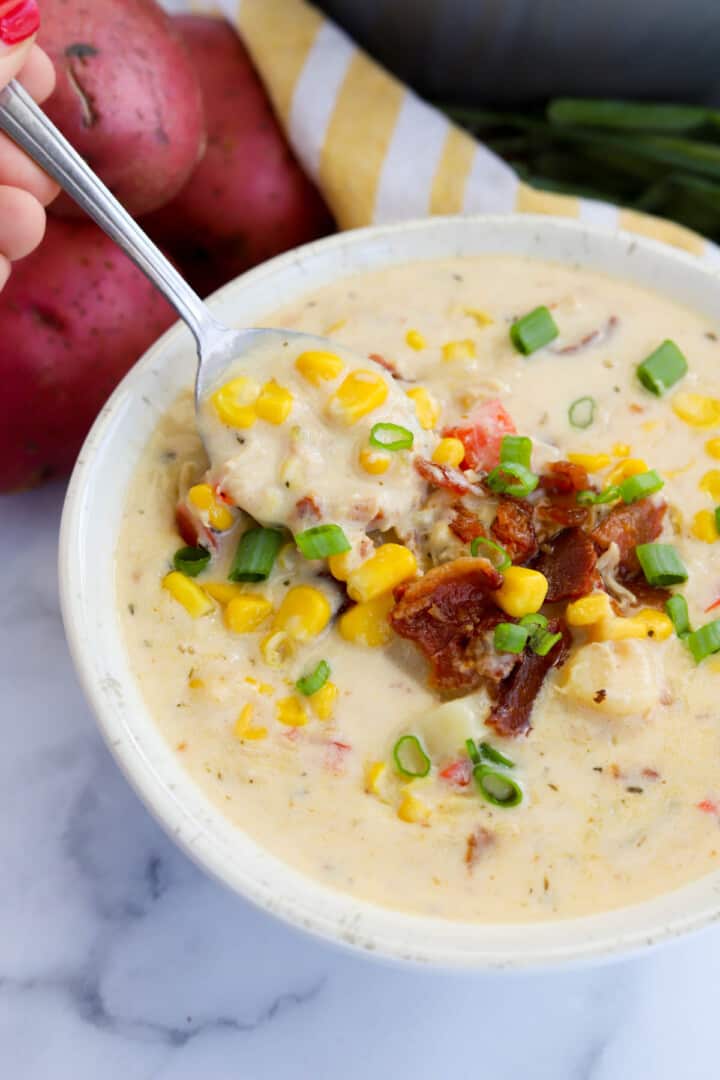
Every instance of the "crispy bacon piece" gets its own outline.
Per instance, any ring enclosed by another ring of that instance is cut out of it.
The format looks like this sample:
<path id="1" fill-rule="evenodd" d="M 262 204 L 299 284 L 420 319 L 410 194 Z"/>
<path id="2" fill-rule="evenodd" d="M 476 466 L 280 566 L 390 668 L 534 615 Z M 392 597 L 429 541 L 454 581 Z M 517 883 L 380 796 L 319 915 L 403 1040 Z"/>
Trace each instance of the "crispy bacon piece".
<path id="1" fill-rule="evenodd" d="M 531 651 L 523 653 L 520 662 L 498 686 L 497 701 L 486 723 L 502 736 L 516 736 L 529 730 L 532 710 L 536 698 L 548 673 L 552 668 L 561 666 L 568 654 L 571 641 L 570 633 L 564 621 L 558 619 L 549 621 L 548 630 L 552 633 L 561 632 L 563 636 L 546 656 L 539 656 Z"/>
<path id="2" fill-rule="evenodd" d="M 440 771 L 439 776 L 444 780 L 453 786 L 462 787 L 468 786 L 472 777 L 473 764 L 469 757 L 463 757 L 451 763 Z"/>
<path id="3" fill-rule="evenodd" d="M 548 581 L 547 603 L 575 599 L 592 591 L 595 575 L 597 556 L 595 547 L 589 536 L 581 528 L 569 528 L 562 531 L 545 545 L 532 567 L 544 574 Z"/>
<path id="4" fill-rule="evenodd" d="M 460 470 L 447 465 L 441 465 L 421 457 L 415 457 L 415 467 L 420 476 L 433 486 L 443 488 L 458 495 L 473 494 L 479 495 L 484 494 L 479 486 L 468 481 Z"/>
<path id="5" fill-rule="evenodd" d="M 453 507 L 453 517 L 449 524 L 450 529 L 464 544 L 470 544 L 474 538 L 485 537 L 485 529 L 475 514 L 470 511 L 462 503 L 458 502 Z"/>
<path id="6" fill-rule="evenodd" d="M 295 508 L 297 517 L 301 519 L 307 519 L 312 518 L 318 521 L 321 517 L 321 510 L 313 495 L 306 495 L 297 501 Z"/>
<path id="7" fill-rule="evenodd" d="M 640 568 L 635 551 L 636 546 L 655 540 L 661 533 L 666 507 L 665 503 L 655 503 L 647 497 L 629 505 L 616 505 L 590 534 L 593 541 L 603 551 L 608 549 L 613 542 L 617 544 L 619 551 L 619 562 L 618 566 L 621 576 L 631 576 L 639 572 Z"/>
<path id="8" fill-rule="evenodd" d="M 401 377 L 394 362 L 377 353 L 369 353 L 369 358 L 389 372 L 393 379 L 400 379 Z"/>
<path id="9" fill-rule="evenodd" d="M 519 659 L 513 654 L 499 654 L 495 652 L 490 631 L 506 617 L 492 600 L 492 592 L 502 584 L 502 575 L 484 558 L 462 557 L 434 568 L 417 580 L 400 586 L 395 591 L 396 604 L 390 615 L 390 623 L 397 634 L 414 642 L 431 665 L 430 683 L 440 690 L 467 693 L 479 687 L 487 677 L 494 681 L 502 680 Z"/>
<path id="10" fill-rule="evenodd" d="M 613 314 L 607 321 L 604 327 L 593 330 L 588 333 L 578 341 L 559 348 L 551 348 L 550 351 L 558 355 L 568 355 L 575 354 L 582 351 L 588 347 L 595 344 L 599 344 L 607 339 L 611 334 L 619 323 L 619 318 Z"/>
<path id="11" fill-rule="evenodd" d="M 645 607 L 651 607 L 660 610 L 664 610 L 666 602 L 671 594 L 669 589 L 650 585 L 643 577 L 636 577 L 624 583 L 627 588 L 634 594 L 638 603 Z"/>
<path id="12" fill-rule="evenodd" d="M 587 470 L 581 466 L 565 460 L 550 463 L 547 473 L 541 474 L 539 484 L 549 495 L 570 495 L 589 488 L 589 482 Z"/>
<path id="13" fill-rule="evenodd" d="M 479 857 L 495 843 L 495 836 L 491 831 L 484 827 L 479 827 L 474 832 L 469 834 L 466 841 L 466 848 L 464 860 L 467 865 L 470 871 Z"/>
<path id="14" fill-rule="evenodd" d="M 538 544 L 533 522 L 533 510 L 530 505 L 508 497 L 501 497 L 498 506 L 496 516 L 491 528 L 493 537 L 508 553 L 514 563 L 523 563 L 532 558 L 538 551 Z"/>
<path id="15" fill-rule="evenodd" d="M 552 535 L 562 527 L 582 526 L 589 517 L 589 509 L 576 503 L 575 494 L 568 496 L 556 496 L 546 499 L 541 499 L 535 506 L 536 528 L 542 534 Z"/>

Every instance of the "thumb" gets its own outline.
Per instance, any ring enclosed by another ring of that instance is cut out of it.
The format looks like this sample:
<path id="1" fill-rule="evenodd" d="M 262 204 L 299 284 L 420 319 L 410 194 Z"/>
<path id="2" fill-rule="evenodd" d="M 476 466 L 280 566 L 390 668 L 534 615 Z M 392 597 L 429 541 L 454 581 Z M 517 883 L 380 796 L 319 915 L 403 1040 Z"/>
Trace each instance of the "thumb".
<path id="1" fill-rule="evenodd" d="M 0 90 L 16 76 L 26 62 L 40 23 L 40 16 L 37 0 L 0 0 Z"/>

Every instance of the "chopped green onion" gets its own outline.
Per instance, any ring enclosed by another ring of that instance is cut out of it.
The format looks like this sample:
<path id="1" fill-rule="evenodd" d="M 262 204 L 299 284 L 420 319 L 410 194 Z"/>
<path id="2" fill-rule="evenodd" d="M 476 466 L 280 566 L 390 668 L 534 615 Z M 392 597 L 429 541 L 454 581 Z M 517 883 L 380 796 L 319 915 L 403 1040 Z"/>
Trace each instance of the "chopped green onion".
<path id="1" fill-rule="evenodd" d="M 529 638 L 529 630 L 525 627 L 512 623 L 502 622 L 496 625 L 494 632 L 494 647 L 497 652 L 518 654 L 522 652 Z"/>
<path id="2" fill-rule="evenodd" d="M 480 547 L 488 548 L 488 557 L 498 571 L 502 571 L 506 569 L 512 564 L 512 560 L 504 547 L 486 537 L 476 537 L 471 541 L 470 548 L 471 555 L 477 557 L 480 553 Z M 491 556 L 495 555 L 495 561 Z"/>
<path id="3" fill-rule="evenodd" d="M 421 778 L 427 776 L 431 767 L 430 759 L 424 750 L 417 736 L 408 734 L 397 740 L 393 749 L 393 756 L 397 770 L 403 776 L 414 778 Z"/>
<path id="4" fill-rule="evenodd" d="M 660 396 L 677 382 L 687 373 L 688 367 L 686 359 L 676 344 L 670 340 L 666 340 L 637 367 L 637 375 L 643 386 L 653 394 Z"/>
<path id="5" fill-rule="evenodd" d="M 548 618 L 539 612 L 525 615 L 519 621 L 519 625 L 530 629 L 532 634 L 534 629 L 546 629 L 548 624 Z"/>
<path id="6" fill-rule="evenodd" d="M 473 775 L 478 790 L 487 801 L 496 806 L 504 808 L 512 808 L 522 803 L 523 793 L 521 787 L 513 778 L 502 772 L 492 769 L 482 763 L 474 766 Z"/>
<path id="7" fill-rule="evenodd" d="M 720 619 L 717 619 L 688 634 L 684 639 L 695 661 L 699 663 L 708 656 L 720 651 Z"/>
<path id="8" fill-rule="evenodd" d="M 688 573 L 674 547 L 668 544 L 654 543 L 647 543 L 636 546 L 635 551 L 646 579 L 650 585 L 664 587 L 681 583 L 687 581 Z"/>
<path id="9" fill-rule="evenodd" d="M 613 485 L 598 493 L 591 490 L 585 490 L 577 493 L 576 500 L 580 505 L 603 505 L 615 501 L 620 498 L 620 489 L 618 485 Z"/>
<path id="10" fill-rule="evenodd" d="M 480 743 L 480 751 L 483 757 L 487 760 L 510 768 L 514 768 L 515 763 L 498 751 L 487 742 Z"/>
<path id="11" fill-rule="evenodd" d="M 624 502 L 629 504 L 648 496 L 658 491 L 664 486 L 664 482 L 658 473 L 653 469 L 645 472 L 632 475 L 621 482 L 618 487 L 620 496 Z"/>
<path id="12" fill-rule="evenodd" d="M 596 405 L 595 399 L 589 396 L 585 396 L 577 399 L 570 405 L 568 412 L 569 421 L 572 426 L 578 429 L 586 429 L 593 423 L 595 415 Z"/>
<path id="13" fill-rule="evenodd" d="M 296 685 L 297 690 L 302 694 L 306 696 L 311 696 L 322 688 L 328 680 L 330 673 L 330 665 L 324 660 L 320 660 L 313 671 L 297 680 Z"/>
<path id="14" fill-rule="evenodd" d="M 257 526 L 249 529 L 242 535 L 238 544 L 228 576 L 229 580 L 255 582 L 267 579 L 272 569 L 284 538 L 281 530 Z"/>
<path id="15" fill-rule="evenodd" d="M 691 628 L 689 618 L 688 606 L 685 597 L 680 594 L 674 594 L 665 602 L 665 610 L 672 622 L 676 633 L 679 637 L 683 637 L 690 632 Z"/>
<path id="16" fill-rule="evenodd" d="M 496 467 L 487 475 L 486 482 L 492 491 L 499 494 L 506 494 L 518 497 L 524 497 L 531 493 L 538 486 L 539 478 L 526 467 L 516 463 L 506 463 Z"/>
<path id="17" fill-rule="evenodd" d="M 714 516 L 716 528 L 720 535 L 720 506 L 717 506 L 714 511 Z"/>
<path id="18" fill-rule="evenodd" d="M 205 569 L 209 562 L 211 557 L 209 551 L 201 546 L 186 546 L 177 550 L 173 557 L 173 563 L 174 569 L 183 573 L 191 577 L 196 577 Z"/>
<path id="19" fill-rule="evenodd" d="M 559 330 L 550 312 L 546 306 L 539 306 L 531 312 L 515 321 L 510 328 L 510 337 L 513 344 L 518 351 L 524 355 L 529 355 L 548 344 L 558 336 Z"/>
<path id="20" fill-rule="evenodd" d="M 379 422 L 372 427 L 369 438 L 370 444 L 374 447 L 393 452 L 412 448 L 414 440 L 413 432 L 406 428 L 390 422 Z"/>
<path id="21" fill-rule="evenodd" d="M 300 551 L 306 559 L 320 559 L 351 550 L 351 545 L 341 527 L 336 524 L 325 524 L 312 527 L 295 535 L 295 541 Z"/>
<path id="22" fill-rule="evenodd" d="M 481 756 L 477 746 L 473 739 L 468 738 L 465 743 L 466 749 L 469 757 L 474 764 L 481 764 Z"/>
<path id="23" fill-rule="evenodd" d="M 532 636 L 530 642 L 530 647 L 535 654 L 543 657 L 547 655 L 562 637 L 562 632 L 551 633 L 546 630 L 541 630 Z"/>
<path id="24" fill-rule="evenodd" d="M 512 464 L 518 464 L 529 470 L 530 468 L 532 448 L 532 441 L 528 436 L 509 435 L 505 435 L 502 439 L 500 450 L 500 461 L 501 465 Z"/>

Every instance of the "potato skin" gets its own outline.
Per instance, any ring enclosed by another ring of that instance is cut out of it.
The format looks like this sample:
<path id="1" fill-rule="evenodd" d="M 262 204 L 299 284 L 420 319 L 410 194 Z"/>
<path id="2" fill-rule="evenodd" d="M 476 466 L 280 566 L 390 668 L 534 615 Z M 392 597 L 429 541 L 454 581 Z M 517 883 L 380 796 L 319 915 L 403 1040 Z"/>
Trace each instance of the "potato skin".
<path id="1" fill-rule="evenodd" d="M 171 251 L 191 283 L 203 296 L 267 258 L 333 230 L 332 221 L 322 198 L 296 162 L 273 114 L 267 96 L 236 33 L 222 20 L 196 16 L 180 16 L 172 18 L 187 46 L 202 89 L 208 134 L 206 153 L 180 194 L 165 208 L 141 222 L 153 236 Z"/>
<path id="2" fill-rule="evenodd" d="M 92 421 L 117 382 L 147 348 L 176 319 L 172 309 L 135 266 L 94 224 L 49 219 L 45 241 L 33 254 L 14 264 L 12 275 L 0 298 L 0 493 L 30 487 L 51 476 L 69 471 Z"/>
<path id="3" fill-rule="evenodd" d="M 169 17 L 151 0 L 43 0 L 39 41 L 53 59 L 57 73 L 57 87 L 44 107 L 48 114 L 130 212 L 140 215 L 166 204 L 181 189 L 204 150 L 205 124 L 199 86 L 186 50 Z M 61 216 L 82 217 L 82 213 L 64 193 L 53 203 L 52 212 Z"/>

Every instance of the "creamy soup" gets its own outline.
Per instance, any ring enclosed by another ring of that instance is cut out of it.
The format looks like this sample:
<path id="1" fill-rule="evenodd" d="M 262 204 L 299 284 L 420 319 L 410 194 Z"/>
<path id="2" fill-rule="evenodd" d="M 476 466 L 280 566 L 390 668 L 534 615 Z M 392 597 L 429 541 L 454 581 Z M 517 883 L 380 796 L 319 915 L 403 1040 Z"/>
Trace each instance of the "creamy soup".
<path id="1" fill-rule="evenodd" d="M 230 389 L 214 403 L 219 425 L 211 472 L 197 430 L 190 387 L 161 418 L 131 482 L 117 553 L 118 596 L 132 667 L 157 724 L 193 779 L 230 820 L 279 857 L 330 887 L 400 910 L 451 919 L 514 921 L 574 917 L 639 902 L 699 877 L 720 863 L 720 721 L 716 703 L 720 663 L 720 577 L 716 507 L 720 502 L 720 343 L 716 326 L 670 298 L 588 271 L 513 256 L 419 262 L 337 282 L 273 314 L 265 323 L 329 337 L 338 345 L 311 359 L 289 353 L 268 359 L 264 377 Z M 368 393 L 352 355 L 374 358 L 414 405 L 412 423 Z M 282 519 L 291 529 L 263 528 L 237 507 L 252 504 L 264 527 Z M 322 443 L 315 441 L 316 417 L 323 413 Z"/>

